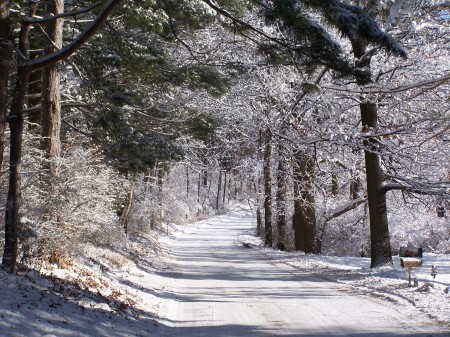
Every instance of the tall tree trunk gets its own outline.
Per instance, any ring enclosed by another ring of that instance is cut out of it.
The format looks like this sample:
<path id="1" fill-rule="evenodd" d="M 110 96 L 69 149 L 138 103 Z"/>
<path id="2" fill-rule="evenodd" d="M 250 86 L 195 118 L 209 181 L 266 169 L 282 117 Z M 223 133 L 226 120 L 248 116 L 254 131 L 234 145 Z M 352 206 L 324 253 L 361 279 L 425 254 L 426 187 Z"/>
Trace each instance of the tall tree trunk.
<path id="1" fill-rule="evenodd" d="M 256 234 L 257 237 L 261 237 L 262 233 L 262 226 L 263 228 L 262 219 L 261 208 L 258 206 L 256 210 L 256 219 L 257 223 Z"/>
<path id="2" fill-rule="evenodd" d="M 190 185 L 189 167 L 187 165 L 186 167 L 186 195 L 187 199 L 189 199 Z"/>
<path id="3" fill-rule="evenodd" d="M 271 130 L 267 127 L 265 134 L 265 140 L 264 163 L 263 167 L 264 185 L 264 241 L 266 246 L 272 246 L 273 241 L 272 226 L 272 185 L 271 168 L 272 146 L 271 142 L 272 140 L 272 134 Z"/>
<path id="4" fill-rule="evenodd" d="M 5 137 L 6 119 L 7 111 L 8 93 L 9 73 L 14 61 L 13 58 L 13 46 L 11 33 L 12 29 L 9 15 L 10 15 L 9 5 L 11 1 L 0 1 L 0 170 L 2 167 L 4 157 Z"/>
<path id="5" fill-rule="evenodd" d="M 278 158 L 277 179 L 277 191 L 276 195 L 277 215 L 277 219 L 278 241 L 276 247 L 281 250 L 286 250 L 286 189 L 286 179 L 287 175 L 286 164 L 283 158 L 284 147 L 282 144 L 280 138 L 278 146 L 278 152 L 279 154 Z"/>
<path id="6" fill-rule="evenodd" d="M 305 154 L 301 163 L 302 180 L 304 184 L 304 189 L 301 194 L 303 219 L 304 221 L 305 253 L 317 253 L 316 240 L 316 225 L 315 202 L 314 183 L 315 185 L 315 165 L 314 158 L 309 154 Z"/>
<path id="7" fill-rule="evenodd" d="M 124 209 L 119 219 L 119 221 L 121 225 L 124 230 L 126 235 L 128 235 L 129 230 L 128 225 L 129 214 L 132 207 L 134 196 L 134 192 L 136 181 L 135 177 L 133 180 L 131 184 L 130 189 L 126 196 L 125 205 Z"/>
<path id="8" fill-rule="evenodd" d="M 10 113 L 7 118 L 10 128 L 10 156 L 9 183 L 5 213 L 5 241 L 2 268 L 10 272 L 15 272 L 18 253 L 18 234 L 20 218 L 19 217 L 19 212 L 21 201 L 21 167 L 24 119 L 23 112 L 28 86 L 30 72 L 27 67 L 20 67 L 20 63 L 16 75 L 16 83 Z M 19 50 L 23 55 L 27 55 L 30 24 L 22 24 L 19 42 Z M 29 17 L 33 17 L 38 5 L 34 2 L 30 2 Z"/>
<path id="9" fill-rule="evenodd" d="M 165 171 L 164 168 L 164 163 L 159 163 L 159 164 L 156 169 L 157 183 L 158 190 L 159 194 L 158 198 L 159 216 L 159 220 L 160 224 L 162 224 L 164 215 L 163 212 L 163 188 Z"/>
<path id="10" fill-rule="evenodd" d="M 57 185 L 54 180 L 59 176 L 59 166 L 58 162 L 60 157 L 61 149 L 60 139 L 61 119 L 60 71 L 58 66 L 54 64 L 44 68 L 42 75 L 42 82 L 41 123 L 42 127 L 41 132 L 42 139 L 41 146 L 46 156 L 47 161 L 44 170 L 48 177 L 45 181 L 52 193 L 56 193 Z M 45 54 L 50 54 L 61 49 L 62 45 L 63 31 L 63 18 L 47 22 L 45 29 L 47 36 L 51 41 L 47 41 L 45 49 Z M 50 15 L 55 16 L 63 12 L 64 4 L 64 0 L 52 0 L 46 2 L 46 12 Z"/>
<path id="11" fill-rule="evenodd" d="M 294 231 L 294 244 L 295 250 L 303 251 L 305 250 L 304 229 L 303 230 L 304 224 L 300 196 L 301 186 L 299 169 L 294 164 L 294 172 L 293 176 L 294 182 L 293 186 L 294 194 L 294 209 L 293 213 L 292 224 Z"/>
<path id="12" fill-rule="evenodd" d="M 258 237 L 262 237 L 263 231 L 263 227 L 261 207 L 261 202 L 260 198 L 261 194 L 261 185 L 262 179 L 261 174 L 258 174 L 258 178 L 255 186 L 256 198 L 257 209 L 256 210 L 256 223 L 257 221 L 256 236 Z M 260 128 L 259 132 L 258 143 L 258 152 L 257 157 L 259 163 L 263 157 L 262 152 L 263 152 L 262 147 L 262 131 Z"/>
<path id="13" fill-rule="evenodd" d="M 226 198 L 227 182 L 227 171 L 224 171 L 224 178 L 223 191 L 223 195 L 222 202 L 224 206 L 226 202 Z"/>
<path id="14" fill-rule="evenodd" d="M 308 153 L 300 151 L 296 151 L 295 156 L 294 179 L 294 191 L 295 195 L 293 224 L 295 237 L 295 250 L 302 250 L 306 253 L 318 253 L 318 249 L 316 241 L 316 226 L 317 228 L 315 209 L 315 196 L 314 189 L 315 165 L 314 158 Z"/>
<path id="15" fill-rule="evenodd" d="M 222 177 L 222 172 L 223 171 L 219 170 L 218 183 L 217 191 L 216 202 L 216 210 L 219 210 L 219 203 L 221 191 Z"/>
<path id="16" fill-rule="evenodd" d="M 197 203 L 200 203 L 201 188 L 201 184 L 202 176 L 199 172 L 198 176 L 197 189 Z"/>
<path id="17" fill-rule="evenodd" d="M 365 161 L 369 212 L 371 243 L 371 268 L 383 266 L 391 266 L 393 265 L 387 214 L 387 210 L 386 195 L 383 189 L 384 175 L 381 167 L 379 155 L 376 148 L 378 144 L 374 138 L 370 138 L 364 141 L 365 151 Z M 362 124 L 374 130 L 377 128 L 377 108 L 375 104 L 371 103 L 360 104 Z"/>
<path id="18" fill-rule="evenodd" d="M 2 264 L 2 268 L 11 272 L 15 271 L 18 252 L 18 239 L 19 211 L 21 199 L 21 165 L 22 153 L 23 131 L 24 120 L 23 115 L 24 105 L 28 87 L 30 72 L 60 61 L 70 56 L 84 44 L 97 30 L 100 26 L 107 18 L 112 11 L 120 2 L 120 0 L 108 0 L 94 21 L 61 53 L 54 53 L 52 57 L 44 57 L 33 60 L 25 61 L 27 57 L 29 35 L 31 24 L 23 20 L 19 38 L 18 50 L 20 51 L 20 62 L 17 66 L 16 80 L 15 89 L 11 105 L 10 113 L 7 118 L 11 130 L 10 143 L 10 161 L 9 184 L 5 213 L 5 243 Z M 39 3 L 31 0 L 29 4 L 30 9 L 28 15 L 29 19 L 33 17 Z M 0 7 L 10 2 L 0 1 Z"/>
<path id="19" fill-rule="evenodd" d="M 10 128 L 11 135 L 10 138 L 10 157 L 9 184 L 5 214 L 5 243 L 2 263 L 2 267 L 10 272 L 15 272 L 18 253 L 18 231 L 20 219 L 19 218 L 19 210 L 21 202 L 21 166 L 22 154 L 23 132 L 24 119 L 23 118 L 23 108 L 27 91 L 27 87 L 29 76 L 28 68 L 19 68 L 17 75 L 16 86 L 10 113 L 7 118 Z"/>
<path id="20" fill-rule="evenodd" d="M 205 189 L 208 185 L 208 161 L 206 157 L 206 155 L 203 160 L 203 165 L 204 165 L 202 169 L 202 184 Z"/>
<path id="21" fill-rule="evenodd" d="M 379 143 L 375 136 L 364 139 L 364 145 L 366 176 L 368 202 L 369 208 L 371 246 L 371 268 L 393 265 L 387 214 L 386 194 L 383 188 L 384 180 L 384 174 L 381 166 L 378 145 Z M 363 131 L 375 134 L 378 127 L 378 113 L 376 104 L 369 102 L 364 102 L 360 104 L 360 109 Z M 366 51 L 366 42 L 360 39 L 352 41 L 353 52 L 356 59 L 361 59 Z M 370 71 L 370 59 L 367 59 L 365 63 L 359 65 Z M 371 83 L 371 80 L 359 80 L 357 84 L 364 85 Z"/>

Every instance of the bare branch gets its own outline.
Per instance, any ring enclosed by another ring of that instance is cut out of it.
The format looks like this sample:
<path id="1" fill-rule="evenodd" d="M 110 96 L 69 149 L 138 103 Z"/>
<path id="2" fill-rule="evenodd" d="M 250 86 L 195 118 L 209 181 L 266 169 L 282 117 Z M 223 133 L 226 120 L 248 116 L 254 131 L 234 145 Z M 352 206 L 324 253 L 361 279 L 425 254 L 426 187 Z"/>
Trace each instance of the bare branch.
<path id="1" fill-rule="evenodd" d="M 418 145 L 421 146 L 425 143 L 432 139 L 437 137 L 443 134 L 450 129 L 450 124 L 448 124 L 444 129 L 434 134 L 423 141 Z"/>
<path id="2" fill-rule="evenodd" d="M 363 196 L 356 199 L 351 200 L 347 203 L 345 204 L 329 210 L 326 215 L 326 221 L 328 221 L 332 219 L 340 216 L 354 209 L 358 206 L 363 203 L 367 200 L 367 196 Z"/>

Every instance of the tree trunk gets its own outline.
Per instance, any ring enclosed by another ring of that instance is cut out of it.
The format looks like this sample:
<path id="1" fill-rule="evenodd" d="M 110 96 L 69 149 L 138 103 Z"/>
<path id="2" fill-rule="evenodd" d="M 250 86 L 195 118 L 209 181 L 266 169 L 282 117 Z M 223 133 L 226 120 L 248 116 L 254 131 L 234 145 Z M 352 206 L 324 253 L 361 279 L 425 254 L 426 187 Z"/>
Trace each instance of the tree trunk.
<path id="1" fill-rule="evenodd" d="M 285 206 L 286 198 L 286 178 L 287 174 L 286 165 L 283 158 L 283 152 L 284 148 L 281 142 L 282 141 L 280 138 L 278 148 L 279 156 L 278 160 L 277 177 L 277 191 L 276 195 L 277 215 L 277 219 L 278 241 L 276 247 L 281 250 L 286 250 L 286 204 Z"/>
<path id="2" fill-rule="evenodd" d="M 159 220 L 160 224 L 162 224 L 164 216 L 163 211 L 163 206 L 162 208 L 163 202 L 163 194 L 164 174 L 165 174 L 164 169 L 164 163 L 160 163 L 156 169 L 157 181 L 157 185 L 159 194 L 158 198 L 159 216 Z"/>
<path id="3" fill-rule="evenodd" d="M 5 243 L 2 264 L 2 268 L 11 272 L 15 272 L 18 253 L 18 231 L 20 219 L 19 216 L 19 210 L 21 202 L 21 169 L 23 130 L 24 121 L 23 116 L 23 108 L 27 91 L 27 87 L 29 76 L 28 68 L 19 68 L 17 75 L 17 79 L 16 86 L 10 113 L 7 118 L 10 128 L 11 135 L 10 138 L 10 157 L 9 184 L 5 214 Z"/>
<path id="4" fill-rule="evenodd" d="M 376 146 L 378 144 L 374 138 L 370 138 L 364 141 L 365 151 L 365 160 L 369 213 L 371 241 L 371 268 L 383 266 L 391 266 L 393 265 L 387 214 L 386 194 L 383 190 L 384 175 L 380 163 L 380 158 Z M 367 127 L 377 129 L 377 108 L 375 104 L 371 103 L 360 104 L 363 127 Z"/>
<path id="5" fill-rule="evenodd" d="M 360 189 L 360 180 L 358 176 L 352 176 L 350 184 L 350 199 L 352 199 L 353 200 L 358 198 L 359 197 Z"/>
<path id="6" fill-rule="evenodd" d="M 369 210 L 371 247 L 371 268 L 393 265 L 387 214 L 386 195 L 385 191 L 383 190 L 384 176 L 380 161 L 378 143 L 376 137 L 372 137 L 364 139 L 364 146 L 366 175 L 367 191 Z M 378 113 L 376 104 L 369 102 L 364 102 L 360 104 L 360 110 L 363 130 L 371 133 L 375 133 L 378 126 Z M 366 42 L 360 39 L 352 41 L 353 52 L 356 59 L 361 59 L 366 51 Z M 366 63 L 359 65 L 370 71 L 370 59 L 367 59 Z M 358 85 L 365 85 L 371 83 L 370 79 L 366 81 L 359 80 Z"/>
<path id="7" fill-rule="evenodd" d="M 263 227 L 261 207 L 261 199 L 260 201 L 261 193 L 261 185 L 262 179 L 261 174 L 258 174 L 258 178 L 255 186 L 256 198 L 257 209 L 256 210 L 256 219 L 257 225 L 256 232 L 256 236 L 261 238 L 263 233 Z M 262 130 L 260 128 L 259 132 L 258 143 L 258 148 L 257 157 L 259 163 L 263 157 L 262 152 L 262 138 L 263 138 L 262 134 Z"/>
<path id="8" fill-rule="evenodd" d="M 128 220 L 130 211 L 132 207 L 134 196 L 134 190 L 136 182 L 134 178 L 133 179 L 129 192 L 127 193 L 124 210 L 123 211 L 119 219 L 119 221 L 127 236 L 129 230 L 128 227 Z"/>
<path id="9" fill-rule="evenodd" d="M 224 171 L 224 180 L 223 191 L 223 195 L 222 202 L 224 206 L 226 202 L 226 198 L 227 182 L 227 171 Z"/>
<path id="10" fill-rule="evenodd" d="M 295 155 L 294 180 L 295 178 L 294 189 L 295 196 L 293 224 L 295 236 L 295 250 L 302 250 L 306 253 L 318 253 L 318 248 L 316 242 L 316 228 L 315 199 L 314 188 L 315 166 L 314 159 L 309 153 L 298 151 Z"/>
<path id="11" fill-rule="evenodd" d="M 20 57 L 21 63 L 17 65 L 15 89 L 11 105 L 10 113 L 7 118 L 11 130 L 10 143 L 10 160 L 9 183 L 7 200 L 5 210 L 5 243 L 2 264 L 2 268 L 11 272 L 15 271 L 18 252 L 18 241 L 19 211 L 21 200 L 21 165 L 22 153 L 23 131 L 24 120 L 23 115 L 24 105 L 28 87 L 30 72 L 36 70 L 41 69 L 51 64 L 56 63 L 70 56 L 84 44 L 97 30 L 100 26 L 107 18 L 112 11 L 120 2 L 120 0 L 110 0 L 107 1 L 95 20 L 62 52 L 57 52 L 48 57 L 41 57 L 34 60 L 24 61 L 28 56 L 29 45 L 28 43 L 31 24 L 27 22 L 22 22 L 19 39 L 18 49 L 24 58 Z M 38 2 L 30 1 L 28 17 L 32 18 L 37 10 Z M 8 8 L 9 2 L 0 0 L 0 7 L 2 12 L 5 12 L 4 7 Z"/>
<path id="12" fill-rule="evenodd" d="M 219 210 L 219 203 L 221 191 L 222 176 L 222 172 L 223 171 L 219 170 L 218 183 L 217 191 L 216 202 L 216 210 Z"/>
<path id="13" fill-rule="evenodd" d="M 208 162 L 206 157 L 204 157 L 203 162 L 204 166 L 202 170 L 202 184 L 205 189 L 208 185 Z"/>
<path id="14" fill-rule="evenodd" d="M 201 187 L 201 175 L 199 172 L 198 176 L 197 189 L 197 203 L 200 203 Z"/>
<path id="15" fill-rule="evenodd" d="M 22 149 L 24 120 L 23 111 L 27 92 L 30 73 L 29 68 L 19 66 L 16 75 L 16 83 L 10 113 L 7 118 L 10 128 L 10 156 L 9 183 L 5 213 L 5 241 L 2 268 L 10 272 L 15 272 L 18 253 L 18 233 L 20 220 L 19 215 L 19 211 L 21 203 L 21 169 Z M 28 55 L 29 46 L 28 44 L 30 28 L 30 24 L 22 24 L 19 41 L 19 50 L 24 55 Z M 38 4 L 30 1 L 29 17 L 33 17 L 36 11 Z"/>
<path id="16" fill-rule="evenodd" d="M 316 244 L 316 225 L 315 202 L 314 184 L 315 172 L 315 165 L 314 158 L 308 154 L 303 157 L 301 165 L 302 180 L 304 184 L 304 189 L 301 194 L 302 206 L 302 210 L 304 222 L 305 253 L 317 253 Z"/>
<path id="17" fill-rule="evenodd" d="M 265 134 L 265 139 L 264 164 L 263 168 L 264 184 L 264 241 L 266 246 L 272 246 L 273 241 L 272 228 L 272 187 L 271 167 L 272 147 L 271 142 L 272 138 L 272 134 L 271 130 L 267 127 Z"/>
<path id="18" fill-rule="evenodd" d="M 61 105 L 60 82 L 60 71 L 58 65 L 50 65 L 43 70 L 42 84 L 41 123 L 42 127 L 41 132 L 42 139 L 41 146 L 46 156 L 47 161 L 44 170 L 48 178 L 44 180 L 53 194 L 56 193 L 57 185 L 54 180 L 59 176 L 59 161 L 61 150 L 60 138 L 61 120 Z M 48 41 L 45 50 L 45 54 L 50 54 L 62 48 L 63 28 L 63 19 L 57 19 L 46 24 L 45 30 L 48 37 L 51 41 Z M 64 3 L 63 0 L 52 0 L 47 3 L 47 13 L 53 16 L 57 15 L 63 12 Z"/>
<path id="19" fill-rule="evenodd" d="M 10 13 L 9 9 L 10 1 L 0 1 L 0 170 L 2 167 L 4 156 L 5 139 L 6 117 L 7 113 L 8 91 L 9 73 L 14 61 L 13 58 L 13 47 L 11 33 L 11 24 L 9 15 Z"/>
<path id="20" fill-rule="evenodd" d="M 190 185 L 189 168 L 190 167 L 186 166 L 186 194 L 187 200 L 189 199 Z"/>
<path id="21" fill-rule="evenodd" d="M 294 167 L 294 185 L 293 183 L 294 191 L 294 209 L 292 223 L 294 231 L 294 244 L 295 250 L 304 251 L 305 249 L 304 231 L 303 229 L 304 223 L 301 204 L 300 195 L 300 189 L 301 191 L 299 176 L 299 172 L 298 168 Z"/>

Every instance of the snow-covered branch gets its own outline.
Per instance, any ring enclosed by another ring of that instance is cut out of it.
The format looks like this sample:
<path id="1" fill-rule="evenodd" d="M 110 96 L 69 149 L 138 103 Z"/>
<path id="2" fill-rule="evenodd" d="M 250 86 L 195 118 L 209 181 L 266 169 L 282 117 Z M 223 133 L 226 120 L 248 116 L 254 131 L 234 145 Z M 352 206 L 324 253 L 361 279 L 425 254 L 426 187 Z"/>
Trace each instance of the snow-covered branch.
<path id="1" fill-rule="evenodd" d="M 324 84 L 319 87 L 326 89 L 343 92 L 347 92 L 357 94 L 392 94 L 404 92 L 414 89 L 420 88 L 431 89 L 439 86 L 445 83 L 450 81 L 450 73 L 441 77 L 422 81 L 417 83 L 408 85 L 391 88 L 374 84 L 373 83 L 369 85 L 360 87 L 356 87 L 342 86 L 331 84 Z"/>
<path id="2" fill-rule="evenodd" d="M 75 39 L 70 44 L 58 51 L 22 63 L 18 66 L 22 68 L 27 68 L 31 71 L 44 68 L 52 64 L 54 64 L 63 60 L 75 53 L 89 38 L 93 36 L 115 8 L 122 0 L 110 0 L 105 3 L 103 9 L 99 13 L 95 20 Z"/>

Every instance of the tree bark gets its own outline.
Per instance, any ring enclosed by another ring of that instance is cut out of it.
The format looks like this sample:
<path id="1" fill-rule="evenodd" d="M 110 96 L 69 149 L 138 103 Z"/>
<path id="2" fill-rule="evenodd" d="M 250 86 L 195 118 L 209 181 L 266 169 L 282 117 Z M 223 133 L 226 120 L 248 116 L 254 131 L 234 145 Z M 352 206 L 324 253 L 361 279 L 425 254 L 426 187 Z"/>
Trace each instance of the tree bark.
<path id="1" fill-rule="evenodd" d="M 5 139 L 6 119 L 7 112 L 8 92 L 9 74 L 13 64 L 13 46 L 11 33 L 12 29 L 9 15 L 10 15 L 9 5 L 11 1 L 0 1 L 0 170 L 3 164 L 4 156 Z"/>
<path id="2" fill-rule="evenodd" d="M 133 179 L 129 192 L 127 194 L 125 202 L 125 206 L 123 211 L 119 219 L 120 224 L 124 230 L 127 236 L 129 231 L 128 226 L 128 220 L 130 211 L 132 207 L 134 196 L 134 190 L 136 182 L 134 178 Z"/>
<path id="3" fill-rule="evenodd" d="M 219 210 L 220 202 L 219 203 L 221 191 L 222 177 L 222 172 L 223 171 L 219 170 L 218 183 L 216 199 L 216 210 Z"/>
<path id="4" fill-rule="evenodd" d="M 2 262 L 2 268 L 10 272 L 15 272 L 18 253 L 18 234 L 20 218 L 19 217 L 19 211 L 21 203 L 21 167 L 24 119 L 23 112 L 28 86 L 29 77 L 30 73 L 28 68 L 24 67 L 18 67 L 15 88 L 10 113 L 7 118 L 10 128 L 10 154 L 9 183 L 5 213 L 5 239 L 4 252 Z M 26 55 L 29 48 L 28 44 L 30 28 L 30 24 L 22 24 L 19 41 L 19 49 L 22 54 Z M 32 17 L 37 9 L 37 3 L 30 3 L 29 16 Z"/>
<path id="5" fill-rule="evenodd" d="M 283 158 L 284 146 L 282 145 L 282 141 L 280 138 L 278 148 L 279 157 L 278 159 L 277 176 L 277 191 L 276 195 L 277 215 L 277 219 L 278 241 L 276 245 L 277 248 L 283 251 L 286 250 L 286 190 L 287 192 L 286 183 L 286 178 L 287 174 L 286 165 Z"/>
<path id="6" fill-rule="evenodd" d="M 199 172 L 198 176 L 197 189 L 197 203 L 200 203 L 201 185 L 202 176 Z"/>
<path id="7" fill-rule="evenodd" d="M 43 180 L 48 186 L 52 193 L 56 192 L 56 185 L 55 180 L 59 175 L 59 166 L 58 161 L 60 157 L 61 149 L 60 140 L 61 118 L 60 69 L 54 64 L 47 67 L 43 70 L 42 82 L 41 123 L 42 128 L 41 133 L 42 138 L 41 142 L 41 146 L 46 156 L 47 162 L 44 168 L 47 178 Z M 62 49 L 63 27 L 63 18 L 47 22 L 45 29 L 46 33 L 49 39 L 45 48 L 45 54 L 50 54 Z M 63 13 L 64 5 L 64 0 L 53 0 L 47 3 L 47 13 L 53 16 Z"/>
<path id="8" fill-rule="evenodd" d="M 19 215 L 19 210 L 21 203 L 21 169 L 23 130 L 24 121 L 23 116 L 23 108 L 27 91 L 27 87 L 29 76 L 27 68 L 20 68 L 17 74 L 17 78 L 15 92 L 10 113 L 7 118 L 10 128 L 11 135 L 10 138 L 10 155 L 9 184 L 5 214 L 5 243 L 2 264 L 2 268 L 11 272 L 15 272 L 18 253 L 18 229 L 20 220 Z"/>
<path id="9" fill-rule="evenodd" d="M 386 193 L 383 189 L 384 179 L 384 174 L 381 166 L 379 153 L 378 142 L 375 137 L 369 137 L 364 140 L 364 147 L 368 203 L 369 209 L 371 248 L 371 268 L 393 265 L 387 214 Z M 376 131 L 378 127 L 378 113 L 376 103 L 364 102 L 360 104 L 360 110 L 363 130 L 371 133 Z M 352 41 L 353 52 L 356 59 L 361 59 L 366 51 L 366 42 L 360 39 Z M 365 63 L 359 65 L 370 71 L 370 59 L 368 58 Z M 365 85 L 371 83 L 370 79 L 366 81 L 359 80 L 358 85 Z"/>
<path id="10" fill-rule="evenodd" d="M 74 41 L 64 48 L 59 51 L 31 60 L 27 60 L 29 33 L 32 23 L 29 19 L 33 17 L 38 5 L 37 2 L 29 1 L 30 8 L 28 17 L 23 17 L 19 40 L 20 59 L 23 59 L 17 66 L 16 80 L 15 89 L 11 105 L 10 113 L 7 118 L 11 130 L 9 183 L 5 214 L 5 243 L 2 264 L 2 268 L 12 272 L 16 271 L 16 264 L 18 253 L 18 241 L 19 213 L 21 201 L 21 166 L 23 134 L 23 127 L 24 121 L 23 114 L 25 99 L 28 87 L 30 73 L 61 61 L 74 53 L 94 34 L 116 6 L 120 3 L 120 0 L 107 0 L 96 18 Z M 2 1 L 0 6 L 10 3 Z"/>
<path id="11" fill-rule="evenodd" d="M 295 155 L 295 160 L 296 164 L 294 168 L 294 191 L 295 195 L 293 224 L 295 237 L 295 250 L 302 250 L 306 253 L 318 253 L 318 249 L 316 239 L 316 227 L 315 200 L 314 187 L 315 167 L 314 158 L 309 154 L 305 152 L 297 151 Z"/>
<path id="12" fill-rule="evenodd" d="M 387 214 L 387 210 L 386 195 L 383 189 L 384 175 L 381 167 L 379 154 L 377 152 L 377 143 L 375 138 L 370 138 L 364 141 L 365 151 L 365 158 L 367 189 L 369 212 L 371 243 L 371 268 L 383 266 L 391 266 L 393 265 Z M 363 127 L 367 127 L 377 129 L 377 108 L 375 104 L 371 103 L 362 103 L 360 107 Z"/>
<path id="13" fill-rule="evenodd" d="M 294 209 L 292 221 L 292 225 L 294 230 L 294 244 L 295 250 L 304 251 L 305 249 L 305 245 L 303 225 L 304 221 L 302 212 L 300 196 L 300 183 L 298 179 L 298 173 L 296 173 L 297 168 L 294 168 Z"/>
<path id="14" fill-rule="evenodd" d="M 349 191 L 350 193 L 350 198 L 353 200 L 358 198 L 359 197 L 360 189 L 360 181 L 359 176 L 355 175 L 353 175 L 351 179 Z"/>
<path id="15" fill-rule="evenodd" d="M 255 185 L 256 199 L 257 208 L 256 211 L 256 220 L 257 224 L 256 231 L 256 236 L 261 238 L 263 233 L 263 224 L 262 220 L 261 203 L 261 185 L 262 179 L 261 174 L 258 174 L 258 178 Z M 258 149 L 257 156 L 258 162 L 260 162 L 263 156 L 262 153 L 263 152 L 262 147 L 262 143 L 263 133 L 261 129 L 259 129 L 258 145 Z"/>
<path id="16" fill-rule="evenodd" d="M 272 139 L 272 134 L 271 130 L 267 127 L 265 134 L 265 140 L 264 163 L 263 167 L 264 185 L 264 241 L 266 246 L 272 246 L 273 241 L 272 226 L 272 186 L 271 167 L 272 147 L 271 143 Z"/>
<path id="17" fill-rule="evenodd" d="M 206 155 L 203 159 L 203 165 L 204 165 L 202 169 L 202 185 L 205 189 L 208 185 L 208 161 Z"/>
<path id="18" fill-rule="evenodd" d="M 189 168 L 190 167 L 186 166 L 186 195 L 187 199 L 189 199 L 190 187 L 190 183 Z"/>
<path id="19" fill-rule="evenodd" d="M 164 216 L 163 211 L 163 189 L 165 172 L 164 167 L 164 163 L 160 163 L 157 165 L 156 172 L 158 193 L 158 197 L 159 217 L 159 223 L 162 224 Z"/>
<path id="20" fill-rule="evenodd" d="M 223 191 L 223 195 L 222 202 L 224 206 L 226 202 L 226 198 L 227 182 L 227 171 L 224 171 L 224 178 Z"/>

